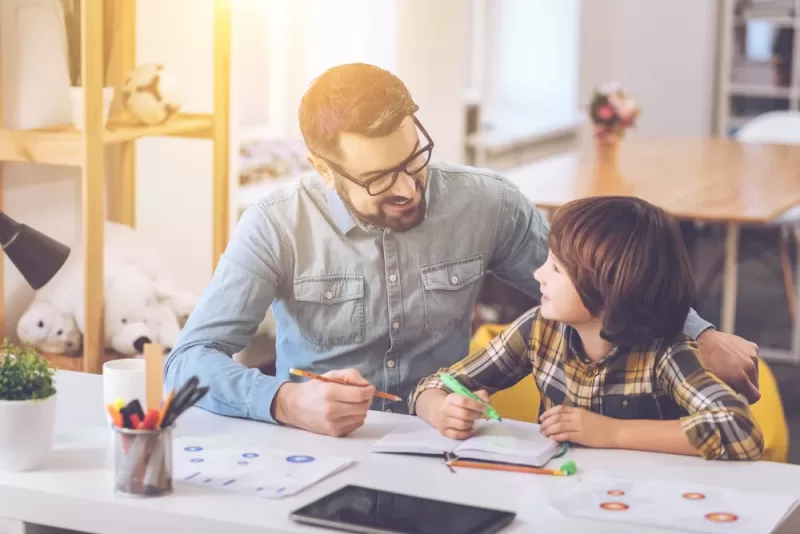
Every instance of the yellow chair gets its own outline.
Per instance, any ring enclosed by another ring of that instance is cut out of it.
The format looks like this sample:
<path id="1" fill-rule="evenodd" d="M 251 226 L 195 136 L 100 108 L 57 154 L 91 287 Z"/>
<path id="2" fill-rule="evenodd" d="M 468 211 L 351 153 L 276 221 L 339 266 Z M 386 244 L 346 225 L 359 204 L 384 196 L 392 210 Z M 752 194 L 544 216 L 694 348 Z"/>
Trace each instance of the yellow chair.
<path id="1" fill-rule="evenodd" d="M 750 408 L 764 436 L 765 444 L 764 461 L 787 462 L 789 437 L 787 424 L 778 388 L 774 376 L 766 362 L 759 360 L 759 388 L 761 392 L 761 399 Z M 491 403 L 503 417 L 530 422 L 537 422 L 540 402 L 540 393 L 531 375 L 507 390 L 497 392 L 491 399 Z M 470 346 L 471 354 L 485 346 L 506 326 L 495 324 L 483 324 L 473 335 Z"/>

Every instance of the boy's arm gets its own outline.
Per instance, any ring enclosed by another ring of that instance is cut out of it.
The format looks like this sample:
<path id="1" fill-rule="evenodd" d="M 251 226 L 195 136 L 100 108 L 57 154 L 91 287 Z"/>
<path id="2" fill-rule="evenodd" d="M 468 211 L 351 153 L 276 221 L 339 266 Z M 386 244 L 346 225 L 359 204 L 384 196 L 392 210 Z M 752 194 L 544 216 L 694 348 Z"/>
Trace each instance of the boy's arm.
<path id="1" fill-rule="evenodd" d="M 659 386 L 681 407 L 690 414 L 679 420 L 681 431 L 696 453 L 707 459 L 748 460 L 758 459 L 763 453 L 764 447 L 763 436 L 746 403 L 742 401 L 732 389 L 710 372 L 704 369 L 698 358 L 698 350 L 695 342 L 686 342 L 671 347 L 661 358 L 656 367 L 656 375 Z"/>
<path id="2" fill-rule="evenodd" d="M 530 359 L 531 343 L 534 338 L 533 330 L 540 311 L 538 307 L 525 313 L 491 341 L 486 347 L 445 369 L 440 369 L 458 378 L 470 391 L 484 390 L 489 394 L 513 386 L 532 371 L 532 363 Z M 436 388 L 446 392 L 450 392 L 441 382 L 437 373 L 421 380 L 409 399 L 410 414 L 415 414 L 415 405 L 420 394 L 427 390 Z"/>

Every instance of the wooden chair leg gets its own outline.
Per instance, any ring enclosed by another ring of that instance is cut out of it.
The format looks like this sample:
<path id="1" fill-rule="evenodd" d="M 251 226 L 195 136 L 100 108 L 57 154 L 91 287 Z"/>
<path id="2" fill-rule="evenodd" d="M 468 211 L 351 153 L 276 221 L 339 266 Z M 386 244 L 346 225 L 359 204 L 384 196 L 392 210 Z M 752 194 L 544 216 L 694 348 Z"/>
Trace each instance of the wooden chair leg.
<path id="1" fill-rule="evenodd" d="M 789 257 L 788 244 L 788 238 L 781 234 L 779 238 L 779 245 L 780 259 L 782 268 L 785 292 L 790 317 L 793 319 L 795 314 L 795 288 L 792 275 L 792 265 Z M 790 235 L 795 236 L 792 232 Z"/>

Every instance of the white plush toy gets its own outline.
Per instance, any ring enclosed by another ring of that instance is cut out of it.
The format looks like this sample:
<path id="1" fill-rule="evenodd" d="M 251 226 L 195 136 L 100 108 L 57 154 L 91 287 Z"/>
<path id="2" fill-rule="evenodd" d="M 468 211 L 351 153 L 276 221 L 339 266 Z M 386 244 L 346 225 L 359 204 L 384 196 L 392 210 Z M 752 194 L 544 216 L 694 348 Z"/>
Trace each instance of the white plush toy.
<path id="1" fill-rule="evenodd" d="M 151 341 L 161 344 L 166 350 L 172 348 L 182 325 L 192 310 L 197 299 L 195 295 L 179 288 L 169 269 L 154 247 L 133 229 L 124 225 L 106 221 L 104 238 L 104 281 L 105 345 L 121 354 L 132 355 L 141 353 L 144 344 Z M 51 281 L 37 292 L 33 301 L 18 323 L 18 335 L 22 341 L 42 350 L 47 346 L 61 353 L 75 353 L 78 349 L 70 350 L 68 345 L 75 345 L 84 330 L 83 252 L 78 245 L 73 250 L 64 266 Z"/>
<path id="2" fill-rule="evenodd" d="M 80 351 L 82 338 L 81 334 L 74 319 L 70 314 L 59 309 L 47 302 L 41 301 L 32 304 L 21 317 L 17 325 L 17 334 L 21 342 L 32 346 L 43 352 L 59 354 L 76 354 Z"/>

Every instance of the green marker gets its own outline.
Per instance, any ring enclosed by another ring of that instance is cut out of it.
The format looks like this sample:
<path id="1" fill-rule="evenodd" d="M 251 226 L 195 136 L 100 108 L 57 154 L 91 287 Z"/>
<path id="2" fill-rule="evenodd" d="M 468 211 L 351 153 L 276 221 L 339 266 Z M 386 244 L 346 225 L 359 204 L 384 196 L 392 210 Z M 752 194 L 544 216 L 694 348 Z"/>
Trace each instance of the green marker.
<path id="1" fill-rule="evenodd" d="M 458 380 L 454 377 L 446 373 L 440 373 L 439 377 L 444 386 L 451 390 L 455 393 L 469 398 L 479 402 L 486 406 L 486 411 L 483 413 L 488 417 L 502 422 L 502 419 L 495 409 L 489 404 L 483 400 L 467 388 Z"/>

